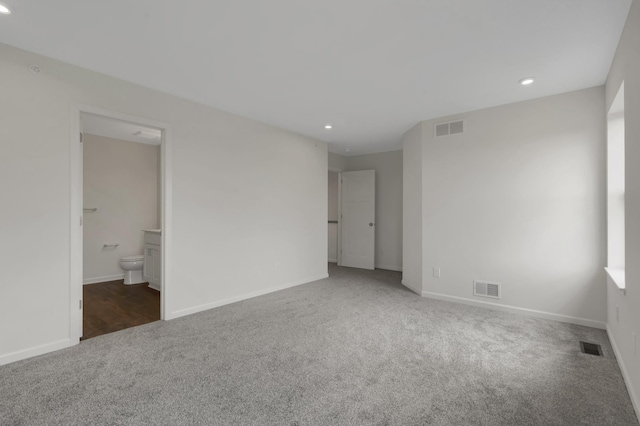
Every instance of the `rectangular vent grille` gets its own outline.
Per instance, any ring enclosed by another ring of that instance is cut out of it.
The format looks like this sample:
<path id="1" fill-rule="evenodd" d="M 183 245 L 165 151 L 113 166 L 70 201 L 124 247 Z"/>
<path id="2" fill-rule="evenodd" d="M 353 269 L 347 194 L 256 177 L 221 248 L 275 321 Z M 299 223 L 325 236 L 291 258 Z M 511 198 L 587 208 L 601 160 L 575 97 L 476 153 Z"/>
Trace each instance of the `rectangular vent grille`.
<path id="1" fill-rule="evenodd" d="M 480 281 L 474 280 L 474 295 L 477 296 L 488 297 L 497 299 L 501 299 L 501 284 L 492 282 L 484 281 Z"/>
<path id="2" fill-rule="evenodd" d="M 603 356 L 601 345 L 580 341 L 581 352 L 587 354 L 599 356 Z"/>
<path id="3" fill-rule="evenodd" d="M 439 123 L 434 126 L 435 132 L 435 137 L 441 137 L 451 135 L 464 133 L 464 120 L 455 121 L 443 123 Z"/>
<path id="4" fill-rule="evenodd" d="M 449 123 L 445 123 L 441 124 L 437 124 L 435 127 L 435 135 L 436 137 L 440 137 L 449 135 L 450 130 L 449 129 Z"/>

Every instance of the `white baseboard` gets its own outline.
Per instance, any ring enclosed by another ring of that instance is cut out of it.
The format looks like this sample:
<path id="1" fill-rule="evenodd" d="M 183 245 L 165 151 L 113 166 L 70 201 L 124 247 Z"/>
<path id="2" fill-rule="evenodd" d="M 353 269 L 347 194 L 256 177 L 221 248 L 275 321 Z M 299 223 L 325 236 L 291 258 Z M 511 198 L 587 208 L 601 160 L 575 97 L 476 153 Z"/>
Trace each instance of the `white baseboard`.
<path id="1" fill-rule="evenodd" d="M 83 285 L 100 283 L 118 280 L 124 279 L 124 273 L 120 274 L 113 275 L 83 279 Z"/>
<path id="2" fill-rule="evenodd" d="M 376 270 L 377 269 L 388 270 L 393 271 L 402 272 L 402 268 L 397 266 L 383 265 L 375 265 Z"/>
<path id="3" fill-rule="evenodd" d="M 293 282 L 287 284 L 253 292 L 201 305 L 190 308 L 175 311 L 165 315 L 165 319 L 169 320 L 200 312 L 233 303 L 252 298 L 274 292 L 320 280 L 328 277 L 328 274 L 323 274 L 317 276 Z"/>
<path id="4" fill-rule="evenodd" d="M 411 284 L 410 284 L 404 280 L 402 280 L 401 283 L 402 284 L 409 289 L 415 293 L 419 295 L 422 295 L 420 290 L 419 290 Z"/>
<path id="5" fill-rule="evenodd" d="M 77 342 L 72 343 L 70 338 L 61 340 L 25 349 L 2 355 L 0 355 L 0 365 L 3 365 L 51 352 L 69 347 L 79 343 Z"/>
<path id="6" fill-rule="evenodd" d="M 149 283 L 148 286 L 150 288 L 159 291 L 161 291 L 160 285 L 158 284 L 153 283 Z"/>
<path id="7" fill-rule="evenodd" d="M 328 261 L 328 263 L 337 263 L 337 259 L 331 258 L 329 258 Z"/>
<path id="8" fill-rule="evenodd" d="M 435 299 L 458 303 L 507 312 L 515 313 L 567 323 L 591 327 L 601 329 L 606 329 L 606 323 L 598 321 L 548 312 L 535 310 L 531 309 L 498 304 L 494 303 L 436 293 L 423 291 L 421 296 Z"/>
<path id="9" fill-rule="evenodd" d="M 607 323 L 606 329 L 608 337 L 612 347 L 619 366 L 631 400 L 637 416 L 640 418 L 640 402 L 639 395 L 634 388 L 623 358 L 621 355 L 616 342 L 610 329 Z"/>

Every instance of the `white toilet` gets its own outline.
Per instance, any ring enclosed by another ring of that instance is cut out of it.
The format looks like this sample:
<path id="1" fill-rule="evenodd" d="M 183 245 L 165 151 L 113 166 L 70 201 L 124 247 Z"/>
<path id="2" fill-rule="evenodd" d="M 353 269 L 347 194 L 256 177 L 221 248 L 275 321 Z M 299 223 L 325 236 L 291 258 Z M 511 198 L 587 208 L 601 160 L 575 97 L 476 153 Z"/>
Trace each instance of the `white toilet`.
<path id="1" fill-rule="evenodd" d="M 121 258 L 119 263 L 121 268 L 124 270 L 124 284 L 130 285 L 131 284 L 139 284 L 144 282 L 143 275 L 144 255 L 134 255 L 132 256 L 126 256 Z"/>

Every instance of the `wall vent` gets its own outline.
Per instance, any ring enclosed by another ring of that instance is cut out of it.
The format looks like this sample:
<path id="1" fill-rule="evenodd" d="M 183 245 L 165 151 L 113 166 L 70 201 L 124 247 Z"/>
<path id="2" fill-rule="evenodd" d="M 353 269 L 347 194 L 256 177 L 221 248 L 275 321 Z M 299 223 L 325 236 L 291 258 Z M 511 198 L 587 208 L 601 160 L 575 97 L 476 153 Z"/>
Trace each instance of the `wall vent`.
<path id="1" fill-rule="evenodd" d="M 464 133 L 464 120 L 455 121 L 443 123 L 437 123 L 434 127 L 434 131 L 435 137 L 441 137 L 451 135 Z"/>
<path id="2" fill-rule="evenodd" d="M 477 296 L 488 297 L 497 299 L 501 299 L 501 284 L 493 282 L 483 281 L 474 280 L 474 295 Z"/>

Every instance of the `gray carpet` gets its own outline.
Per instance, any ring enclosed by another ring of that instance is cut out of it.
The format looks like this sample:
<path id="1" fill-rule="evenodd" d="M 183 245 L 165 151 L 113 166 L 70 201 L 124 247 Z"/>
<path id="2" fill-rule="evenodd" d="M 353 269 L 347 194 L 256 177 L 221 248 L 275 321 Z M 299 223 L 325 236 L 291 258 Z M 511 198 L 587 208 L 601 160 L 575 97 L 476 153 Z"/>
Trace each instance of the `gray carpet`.
<path id="1" fill-rule="evenodd" d="M 78 424 L 235 425 L 634 425 L 638 423 L 605 331 L 421 298 L 399 285 L 400 273 L 381 271 L 363 271 L 331 267 L 331 278 L 167 322 L 158 322 L 88 340 L 75 347 L 0 367 L 0 425 Z M 602 344 L 604 358 L 580 353 L 579 339 Z"/>

